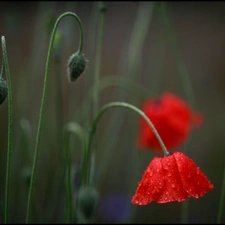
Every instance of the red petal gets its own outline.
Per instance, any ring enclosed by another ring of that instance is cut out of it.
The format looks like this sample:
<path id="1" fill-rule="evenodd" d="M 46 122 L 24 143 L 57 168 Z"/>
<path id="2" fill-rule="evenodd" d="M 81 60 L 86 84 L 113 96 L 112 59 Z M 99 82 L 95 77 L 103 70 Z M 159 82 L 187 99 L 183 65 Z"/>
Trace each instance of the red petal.
<path id="1" fill-rule="evenodd" d="M 145 171 L 141 181 L 139 182 L 138 187 L 135 194 L 132 199 L 132 203 L 140 205 L 144 205 L 148 204 L 153 201 L 160 203 L 166 203 L 176 201 L 180 202 L 186 200 L 189 195 L 184 191 L 177 167 L 176 162 L 173 155 L 162 158 L 155 157 L 149 165 Z"/>
<path id="2" fill-rule="evenodd" d="M 156 199 L 158 199 L 162 191 L 164 184 L 164 180 L 159 179 L 163 176 L 162 171 L 161 158 L 157 157 L 155 157 L 150 163 L 146 170 L 145 171 L 142 177 L 142 180 L 138 183 L 138 187 L 135 194 L 132 199 L 132 204 L 144 205 L 148 204 Z"/>
<path id="3" fill-rule="evenodd" d="M 200 126 L 202 122 L 202 115 L 199 113 L 194 114 L 194 117 L 190 107 L 185 101 L 172 93 L 167 92 L 162 94 L 158 100 L 154 100 L 150 99 L 143 103 L 142 110 L 146 115 L 151 120 L 163 141 L 168 150 L 172 150 L 177 147 L 183 144 L 187 139 L 190 132 L 192 123 L 194 123 L 196 127 Z M 157 139 L 149 126 L 145 120 L 141 116 L 140 121 L 140 133 L 138 139 L 138 147 L 146 149 L 147 148 L 153 149 L 157 151 L 162 151 L 161 147 Z"/>
<path id="4" fill-rule="evenodd" d="M 173 155 L 176 160 L 177 165 L 183 185 L 183 187 L 190 196 L 197 198 L 202 197 L 203 195 L 212 189 L 213 189 L 213 186 L 207 178 L 199 168 L 195 165 L 194 161 L 187 157 L 187 156 L 180 152 L 177 152 L 173 154 Z"/>
<path id="5" fill-rule="evenodd" d="M 181 202 L 187 199 L 189 196 L 185 190 L 183 188 L 182 182 L 180 178 L 179 173 L 177 166 L 176 161 L 173 155 L 172 155 L 162 158 L 162 166 L 164 171 L 164 175 L 163 179 L 165 180 L 165 184 L 161 198 L 161 199 L 158 200 L 159 203 L 163 203 L 176 201 Z"/>

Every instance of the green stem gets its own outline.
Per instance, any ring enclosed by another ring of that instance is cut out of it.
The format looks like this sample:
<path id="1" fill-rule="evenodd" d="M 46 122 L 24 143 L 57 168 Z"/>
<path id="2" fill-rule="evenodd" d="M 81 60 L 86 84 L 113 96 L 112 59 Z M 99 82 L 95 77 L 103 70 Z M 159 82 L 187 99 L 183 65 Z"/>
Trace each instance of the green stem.
<path id="1" fill-rule="evenodd" d="M 140 69 L 140 64 L 142 59 L 141 55 L 147 34 L 147 33 L 149 29 L 149 25 L 151 24 L 153 11 L 155 2 L 140 2 L 140 6 L 139 6 L 134 26 L 132 32 L 129 44 L 128 51 L 128 74 L 132 79 L 136 80 L 139 74 L 138 71 L 139 67 Z"/>
<path id="2" fill-rule="evenodd" d="M 1 40 L 2 42 L 3 57 L 6 75 L 8 88 L 8 140 L 7 157 L 7 161 L 6 180 L 5 199 L 5 223 L 8 223 L 9 205 L 9 200 L 10 194 L 9 196 L 10 188 L 10 183 L 11 165 L 12 145 L 12 130 L 13 114 L 12 109 L 13 111 L 12 104 L 12 95 L 11 82 L 9 68 L 7 54 L 5 38 L 3 35 Z"/>
<path id="3" fill-rule="evenodd" d="M 98 28 L 96 48 L 95 63 L 94 78 L 95 90 L 93 94 L 93 100 L 94 106 L 93 104 L 94 110 L 94 118 L 97 114 L 97 112 L 99 108 L 99 80 L 100 76 L 101 60 L 102 47 L 103 35 L 104 26 L 105 10 L 101 10 L 100 8 L 100 16 L 99 23 L 100 23 Z M 99 1 L 99 5 L 105 3 L 100 2 Z"/>
<path id="4" fill-rule="evenodd" d="M 41 134 L 42 130 L 42 125 L 46 99 L 47 93 L 48 81 L 49 73 L 50 69 L 49 64 L 52 53 L 54 39 L 57 28 L 62 18 L 66 16 L 70 16 L 74 17 L 77 21 L 79 25 L 80 29 L 80 43 L 78 52 L 81 53 L 83 45 L 83 29 L 81 21 L 78 16 L 74 13 L 70 12 L 67 12 L 60 15 L 55 23 L 52 33 L 49 46 L 47 57 L 45 73 L 45 77 L 43 91 L 41 106 L 39 118 L 38 130 L 36 140 L 36 145 L 35 149 L 33 165 L 31 177 L 30 186 L 28 196 L 27 210 L 26 223 L 30 222 L 31 201 L 33 192 L 34 180 L 36 171 L 36 167 L 39 153 L 40 139 Z"/>
<path id="5" fill-rule="evenodd" d="M 224 211 L 225 194 L 225 168 L 224 166 L 223 181 L 221 192 L 220 201 L 218 213 L 217 218 L 217 223 L 220 224 L 222 223 L 222 218 Z"/>
<path id="6" fill-rule="evenodd" d="M 64 143 L 65 149 L 64 148 L 66 155 L 66 163 L 65 161 L 66 167 L 66 180 L 65 184 L 66 192 L 66 221 L 64 222 L 69 223 L 73 222 L 72 221 L 72 199 L 71 176 L 71 153 L 69 149 L 69 140 L 70 132 L 68 131 L 67 133 L 66 131 Z"/>
<path id="7" fill-rule="evenodd" d="M 5 72 L 5 68 L 4 61 L 3 59 L 2 64 L 0 76 L 1 77 L 3 78 Z"/>
<path id="8" fill-rule="evenodd" d="M 172 27 L 170 19 L 169 14 L 167 7 L 166 2 L 162 2 L 158 4 L 161 4 L 162 15 L 166 24 L 166 26 L 169 38 L 170 38 L 172 47 L 174 51 L 173 51 L 175 58 L 177 62 L 178 69 L 180 73 L 183 80 L 183 83 L 187 98 L 190 104 L 194 109 L 196 104 L 193 88 L 192 90 L 192 87 L 191 82 L 189 78 L 188 72 L 185 65 L 183 60 L 182 59 L 181 53 L 178 46 L 178 42 L 175 37 L 173 27 Z"/>
<path id="9" fill-rule="evenodd" d="M 104 22 L 105 16 L 106 6 L 105 2 L 98 2 L 100 14 L 99 24 L 97 34 L 96 52 L 95 59 L 95 63 L 94 78 L 95 90 L 93 94 L 93 116 L 95 117 L 97 114 L 99 107 L 99 82 L 100 76 L 101 60 L 102 46 L 103 38 Z M 97 135 L 96 133 L 94 139 L 95 137 L 94 150 L 92 156 L 92 163 L 94 168 L 95 162 L 95 154 L 97 147 Z M 91 170 L 91 182 L 92 182 L 94 174 L 93 174 Z"/>
<path id="10" fill-rule="evenodd" d="M 111 108 L 116 107 L 123 107 L 128 108 L 134 111 L 144 118 L 152 130 L 155 135 L 161 146 L 165 156 L 168 156 L 169 154 L 161 138 L 156 129 L 151 121 L 145 114 L 142 110 L 139 109 L 135 106 L 131 104 L 123 102 L 112 102 L 103 106 L 100 110 L 93 122 L 91 128 L 89 135 L 88 144 L 87 150 L 85 156 L 86 156 L 83 162 L 83 166 L 82 171 L 84 171 L 85 176 L 81 178 L 83 179 L 82 182 L 85 185 L 89 185 L 90 181 L 89 174 L 89 164 L 91 153 L 91 147 L 93 136 L 96 130 L 98 121 L 99 121 L 104 112 Z M 90 171 L 94 171 L 94 168 L 92 163 L 91 166 Z"/>
<path id="11" fill-rule="evenodd" d="M 181 53 L 178 44 L 171 22 L 168 9 L 167 4 L 166 2 L 162 2 L 161 5 L 162 15 L 165 22 L 169 38 L 170 38 L 171 44 L 174 51 L 173 51 L 175 58 L 177 62 L 178 69 L 180 73 L 185 91 L 187 96 L 187 99 L 190 105 L 194 108 L 196 107 L 196 102 L 193 89 L 191 83 L 187 69 L 186 69 L 184 61 L 182 59 Z M 181 213 L 181 222 L 184 223 L 188 223 L 188 207 L 191 199 L 187 199 L 186 201 L 182 203 L 181 208 L 182 206 Z M 190 133 L 189 141 L 186 146 L 187 149 L 189 149 L 189 155 L 191 155 L 190 148 L 188 148 L 188 145 L 190 145 L 192 136 L 192 133 Z"/>
<path id="12" fill-rule="evenodd" d="M 71 179 L 71 152 L 69 149 L 69 140 L 70 136 L 72 133 L 76 134 L 79 138 L 81 142 L 82 146 L 82 148 L 85 152 L 86 148 L 86 143 L 85 139 L 86 135 L 84 131 L 80 125 L 76 123 L 72 122 L 70 122 L 65 128 L 64 150 L 64 151 L 66 154 L 66 158 L 65 156 L 66 162 L 66 180 L 65 184 L 66 188 L 66 223 L 72 223 L 73 221 L 73 213 L 74 213 L 72 200 L 73 200 L 72 188 Z"/>
<path id="13" fill-rule="evenodd" d="M 150 90 L 139 84 L 135 82 L 131 79 L 121 76 L 112 75 L 110 76 L 105 76 L 100 78 L 99 83 L 99 93 L 100 93 L 109 87 L 116 87 L 124 89 L 124 90 L 134 94 L 139 97 L 142 98 L 140 97 L 146 98 L 150 96 Z M 93 85 L 88 91 L 87 98 L 87 99 L 88 100 L 84 101 L 80 110 L 81 111 L 82 119 L 86 121 L 88 113 L 90 112 L 90 108 L 91 102 L 93 98 L 93 94 L 95 90 Z"/>

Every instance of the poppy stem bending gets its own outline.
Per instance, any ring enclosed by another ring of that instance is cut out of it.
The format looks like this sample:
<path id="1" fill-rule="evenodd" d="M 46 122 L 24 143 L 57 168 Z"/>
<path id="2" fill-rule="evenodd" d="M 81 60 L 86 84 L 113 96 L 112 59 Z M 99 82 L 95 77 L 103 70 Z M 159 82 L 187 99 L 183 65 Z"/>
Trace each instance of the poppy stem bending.
<path id="1" fill-rule="evenodd" d="M 84 176 L 82 176 L 82 181 L 81 181 L 83 185 L 89 185 L 90 178 L 89 176 L 89 172 L 90 170 L 92 171 L 92 174 L 94 174 L 93 172 L 94 168 L 90 164 L 90 169 L 89 171 L 89 166 L 89 165 L 91 153 L 91 147 L 93 136 L 96 130 L 97 124 L 104 112 L 111 108 L 116 107 L 122 107 L 129 108 L 136 112 L 145 119 L 148 124 L 152 130 L 159 142 L 161 146 L 165 156 L 168 156 L 169 154 L 161 138 L 153 124 L 150 119 L 146 116 L 144 112 L 135 106 L 131 104 L 124 102 L 112 102 L 103 106 L 100 110 L 98 114 L 94 120 L 92 124 L 91 129 L 89 133 L 87 151 L 86 150 L 85 153 L 84 160 L 82 164 L 83 165 L 82 170 Z"/>
<path id="2" fill-rule="evenodd" d="M 41 134 L 42 130 L 43 118 L 45 105 L 47 92 L 48 83 L 49 71 L 50 69 L 49 64 L 53 49 L 53 45 L 57 28 L 59 24 L 59 23 L 62 19 L 63 18 L 67 16 L 71 16 L 75 18 L 77 21 L 79 25 L 80 31 L 80 42 L 79 46 L 78 53 L 82 53 L 83 43 L 83 27 L 81 21 L 78 16 L 74 13 L 70 12 L 66 12 L 66 13 L 61 14 L 56 21 L 52 32 L 49 46 L 47 56 L 45 71 L 45 77 L 43 90 L 39 120 L 38 129 L 36 139 L 36 143 L 32 170 L 30 184 L 28 196 L 27 208 L 26 223 L 30 223 L 31 200 L 33 193 L 34 180 L 36 171 L 36 167 L 39 153 L 40 139 Z"/>
<path id="3" fill-rule="evenodd" d="M 13 122 L 12 95 L 11 82 L 9 68 L 7 54 L 5 38 L 3 35 L 1 39 L 2 44 L 3 56 L 3 63 L 2 76 L 3 74 L 4 69 L 5 70 L 7 82 L 8 90 L 8 138 L 7 157 L 7 163 L 6 176 L 5 203 L 5 219 L 4 217 L 5 223 L 8 223 L 9 201 L 10 203 L 9 197 L 10 187 L 10 183 L 11 165 L 12 145 L 12 122 Z"/>

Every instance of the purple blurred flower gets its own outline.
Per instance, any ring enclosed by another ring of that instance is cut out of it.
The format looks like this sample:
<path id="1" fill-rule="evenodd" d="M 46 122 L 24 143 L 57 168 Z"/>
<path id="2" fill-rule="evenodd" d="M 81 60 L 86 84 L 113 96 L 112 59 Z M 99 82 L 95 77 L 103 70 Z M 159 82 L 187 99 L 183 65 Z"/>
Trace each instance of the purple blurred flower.
<path id="1" fill-rule="evenodd" d="M 110 220 L 110 222 L 120 222 L 127 219 L 130 215 L 131 209 L 131 205 L 130 201 L 129 196 L 128 196 L 124 194 L 114 194 L 106 197 L 102 197 L 102 199 L 99 206 L 99 212 L 101 216 L 105 219 Z"/>

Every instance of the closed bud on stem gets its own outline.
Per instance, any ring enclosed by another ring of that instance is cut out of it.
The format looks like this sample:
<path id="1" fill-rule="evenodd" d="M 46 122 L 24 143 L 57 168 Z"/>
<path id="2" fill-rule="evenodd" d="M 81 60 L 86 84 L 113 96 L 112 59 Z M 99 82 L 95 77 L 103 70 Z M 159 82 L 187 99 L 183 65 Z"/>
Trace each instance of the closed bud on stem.
<path id="1" fill-rule="evenodd" d="M 77 205 L 79 212 L 81 212 L 86 219 L 89 219 L 93 214 L 96 208 L 97 204 L 99 200 L 99 195 L 97 191 L 94 187 L 86 186 L 88 187 L 81 187 L 77 194 Z"/>
<path id="2" fill-rule="evenodd" d="M 68 63 L 68 77 L 69 81 L 73 82 L 82 74 L 86 67 L 86 60 L 82 54 L 83 53 L 77 52 L 71 56 Z"/>
<path id="3" fill-rule="evenodd" d="M 0 78 L 0 105 L 3 103 L 6 98 L 8 94 L 8 88 L 5 80 L 1 77 Z"/>

